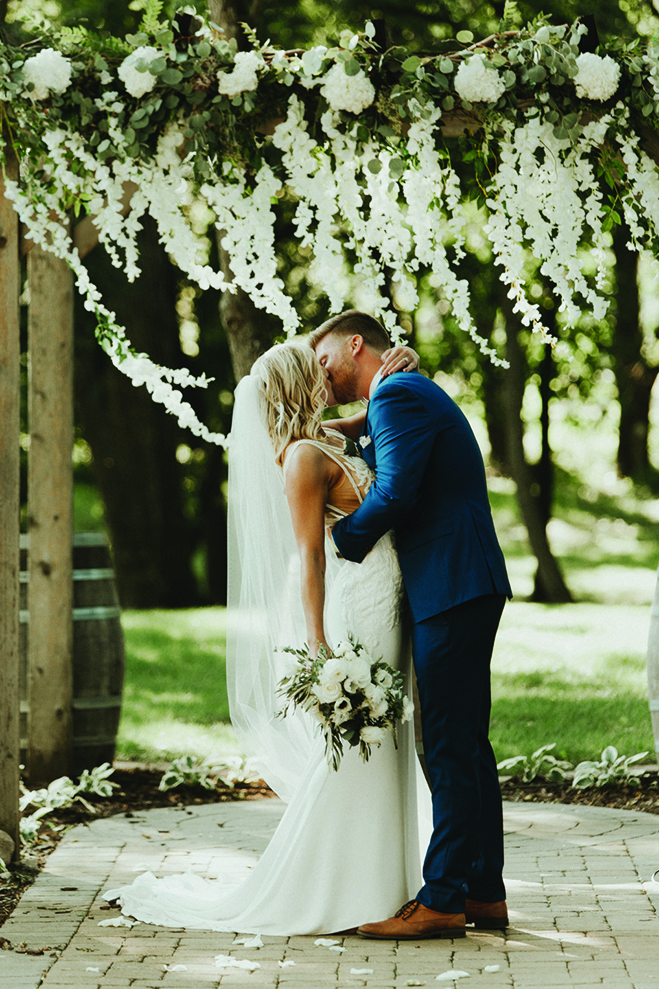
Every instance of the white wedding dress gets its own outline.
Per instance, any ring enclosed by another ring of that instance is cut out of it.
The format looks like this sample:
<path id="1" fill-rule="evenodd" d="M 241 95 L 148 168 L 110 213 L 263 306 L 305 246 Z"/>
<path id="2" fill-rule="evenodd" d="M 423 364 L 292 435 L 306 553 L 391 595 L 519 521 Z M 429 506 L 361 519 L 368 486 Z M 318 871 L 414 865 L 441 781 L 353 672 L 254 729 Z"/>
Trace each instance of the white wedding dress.
<path id="1" fill-rule="evenodd" d="M 139 876 L 132 885 L 105 892 L 106 899 L 118 900 L 125 915 L 160 926 L 268 935 L 328 934 L 389 917 L 420 889 L 422 855 L 431 834 L 430 794 L 416 758 L 412 722 L 400 726 L 397 750 L 389 734 L 364 765 L 356 749 L 346 746 L 338 772 L 328 768 L 323 742 L 310 715 L 300 711 L 279 720 L 272 716 L 282 701 L 266 696 L 284 673 L 284 657 L 273 651 L 267 658 L 267 675 L 264 666 L 242 694 L 228 674 L 233 716 L 239 735 L 261 704 L 269 706 L 252 753 L 268 781 L 289 804 L 264 854 L 243 883 L 233 887 L 220 879 L 209 881 L 192 873 L 156 878 L 151 872 Z M 332 578 L 327 597 L 326 626 L 329 642 L 336 644 L 350 633 L 394 667 L 405 669 L 409 694 L 410 655 L 404 625 L 403 586 L 392 536 L 388 534 L 379 541 L 362 564 L 343 563 Z M 344 470 L 343 486 L 355 492 L 355 508 L 370 483 L 369 472 L 360 458 L 348 458 L 337 448 L 343 441 L 335 434 L 319 445 Z M 299 583 L 290 577 L 296 567 L 289 561 L 286 593 L 290 611 L 297 612 L 297 603 L 290 598 L 291 589 L 299 596 Z M 280 599 L 268 622 L 268 634 L 283 613 Z M 345 512 L 331 505 L 326 509 L 329 523 Z M 279 644 L 301 645 L 286 638 L 286 626 L 278 630 Z M 258 618 L 252 613 L 251 628 L 258 626 Z M 278 762 L 275 754 L 290 749 Z M 266 674 L 270 685 L 262 690 Z"/>

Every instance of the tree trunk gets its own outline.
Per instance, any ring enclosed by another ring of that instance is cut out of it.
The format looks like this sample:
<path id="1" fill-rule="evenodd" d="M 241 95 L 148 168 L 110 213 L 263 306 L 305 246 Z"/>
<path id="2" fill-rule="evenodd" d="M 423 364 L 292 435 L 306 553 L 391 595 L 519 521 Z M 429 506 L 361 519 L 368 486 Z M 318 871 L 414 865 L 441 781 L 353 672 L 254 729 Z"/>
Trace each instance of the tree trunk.
<path id="1" fill-rule="evenodd" d="M 154 402 L 144 388 L 135 388 L 127 377 L 113 367 L 93 337 L 93 319 L 76 300 L 76 393 L 84 435 L 93 450 L 95 476 L 104 501 L 111 538 L 119 595 L 122 606 L 140 608 L 194 606 L 200 601 L 190 564 L 195 548 L 191 527 L 183 511 L 181 467 L 176 460 L 176 450 L 182 435 L 174 417 Z M 171 367 L 181 364 L 176 308 L 178 273 L 157 241 L 157 233 L 152 222 L 145 222 L 145 229 L 138 238 L 142 274 L 134 284 L 127 284 L 123 273 L 112 266 L 104 250 L 99 248 L 86 259 L 94 280 L 117 313 L 137 351 L 146 351 L 155 362 Z"/>
<path id="2" fill-rule="evenodd" d="M 524 429 L 521 416 L 526 377 L 524 355 L 518 339 L 519 328 L 508 298 L 502 293 L 502 306 L 506 319 L 506 352 L 510 367 L 506 373 L 505 401 L 506 407 L 507 457 L 517 489 L 517 496 L 521 514 L 528 533 L 531 548 L 538 562 L 533 599 L 550 603 L 565 603 L 573 600 L 549 545 L 546 530 L 547 521 L 533 492 L 534 479 L 532 469 L 526 460 L 523 447 Z"/>
<path id="3" fill-rule="evenodd" d="M 506 401 L 506 389 L 509 372 L 502 368 L 494 365 L 485 358 L 480 369 L 482 374 L 482 386 L 487 433 L 490 446 L 490 462 L 493 467 L 506 477 L 511 477 L 511 469 L 508 460 L 508 447 Z"/>
<path id="4" fill-rule="evenodd" d="M 261 5 L 261 0 L 208 0 L 208 6 L 210 18 L 213 22 L 223 29 L 228 39 L 235 38 L 239 48 L 244 47 L 244 32 L 240 23 L 246 23 L 252 26 L 256 24 Z"/>
<path id="5" fill-rule="evenodd" d="M 7 859 L 19 860 L 19 777 L 20 749 L 19 726 L 19 512 L 20 386 L 20 327 L 19 312 L 20 270 L 18 248 L 18 218 L 10 201 L 4 197 L 4 177 L 0 171 L 0 424 L 0 478 L 2 489 L 0 504 L 0 657 L 0 827 L 9 837 L 8 848 L 3 852 Z M 9 154 L 5 173 L 13 180 L 18 179 L 18 163 Z"/>
<path id="6" fill-rule="evenodd" d="M 617 316 L 611 351 L 614 358 L 614 366 L 620 406 L 620 420 L 617 464 L 619 475 L 628 477 L 641 476 L 649 469 L 648 443 L 650 402 L 652 389 L 659 371 L 659 367 L 649 367 L 642 354 L 643 334 L 640 324 L 640 310 L 637 278 L 638 254 L 627 247 L 630 236 L 628 227 L 624 225 L 614 230 L 614 247 L 616 258 L 617 300 Z"/>
<path id="7" fill-rule="evenodd" d="M 30 300 L 28 315 L 30 365 L 29 378 L 29 416 L 30 444 L 28 474 L 28 519 L 30 538 L 28 600 L 30 619 L 28 638 L 28 772 L 31 785 L 46 783 L 71 772 L 72 752 L 73 632 L 73 584 L 72 561 L 73 531 L 73 276 L 66 263 L 36 245 L 28 253 Z"/>
<path id="8" fill-rule="evenodd" d="M 549 402 L 551 394 L 550 384 L 554 375 L 554 365 L 551 345 L 545 343 L 543 358 L 539 366 L 541 409 L 540 417 L 541 433 L 541 452 L 539 461 L 531 469 L 531 476 L 534 478 L 531 491 L 535 501 L 540 519 L 546 530 L 552 514 L 554 487 L 554 465 L 549 440 Z M 538 566 L 534 579 L 534 589 L 531 600 L 545 603 L 549 592 L 544 582 L 542 569 Z"/>

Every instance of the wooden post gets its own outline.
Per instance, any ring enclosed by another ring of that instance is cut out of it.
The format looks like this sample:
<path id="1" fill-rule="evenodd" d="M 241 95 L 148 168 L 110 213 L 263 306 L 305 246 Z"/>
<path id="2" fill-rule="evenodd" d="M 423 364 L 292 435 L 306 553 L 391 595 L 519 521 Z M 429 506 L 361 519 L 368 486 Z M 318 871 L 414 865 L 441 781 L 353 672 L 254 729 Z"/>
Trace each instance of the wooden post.
<path id="1" fill-rule="evenodd" d="M 0 170 L 0 489 L 0 829 L 8 834 L 14 843 L 13 860 L 19 860 L 19 534 L 20 364 L 19 306 L 20 274 L 18 247 L 18 218 L 11 203 L 4 195 L 4 178 Z M 12 157 L 5 166 L 7 177 L 15 180 L 18 175 L 18 164 Z"/>
<path id="2" fill-rule="evenodd" d="M 71 458 L 73 435 L 73 279 L 67 264 L 35 245 L 27 254 L 30 297 L 28 322 L 30 362 L 29 387 L 30 446 L 28 480 L 28 513 L 30 538 L 28 604 L 29 609 L 28 664 L 28 771 L 31 785 L 48 781 L 70 773 L 72 740 L 72 649 L 73 641 L 72 604 L 73 479 Z"/>
<path id="3" fill-rule="evenodd" d="M 647 654 L 647 670 L 649 694 L 649 705 L 653 732 L 656 757 L 659 762 L 659 567 L 657 573 L 657 581 L 651 615 Z"/>

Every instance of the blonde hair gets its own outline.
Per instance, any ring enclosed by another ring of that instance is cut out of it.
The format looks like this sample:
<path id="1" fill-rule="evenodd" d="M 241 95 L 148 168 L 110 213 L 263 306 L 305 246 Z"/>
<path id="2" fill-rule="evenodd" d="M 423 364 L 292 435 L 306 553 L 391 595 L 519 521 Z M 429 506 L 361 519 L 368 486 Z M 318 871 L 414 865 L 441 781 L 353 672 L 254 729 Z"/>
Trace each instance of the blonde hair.
<path id="1" fill-rule="evenodd" d="M 284 451 L 291 442 L 304 438 L 318 440 L 323 438 L 321 424 L 323 410 L 325 406 L 325 376 L 316 356 L 307 343 L 287 342 L 273 347 L 256 360 L 251 370 L 251 375 L 259 379 L 265 404 L 266 425 L 275 450 L 276 462 L 281 465 Z"/>

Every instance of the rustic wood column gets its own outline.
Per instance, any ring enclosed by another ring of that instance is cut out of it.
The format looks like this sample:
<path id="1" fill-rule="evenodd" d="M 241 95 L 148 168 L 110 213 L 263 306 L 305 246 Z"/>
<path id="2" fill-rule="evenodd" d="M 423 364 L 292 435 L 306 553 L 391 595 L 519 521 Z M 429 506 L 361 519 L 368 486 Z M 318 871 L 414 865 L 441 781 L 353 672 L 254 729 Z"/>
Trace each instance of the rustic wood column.
<path id="1" fill-rule="evenodd" d="M 28 644 L 28 771 L 31 785 L 70 774 L 72 735 L 72 647 L 73 643 L 72 604 L 73 479 L 71 454 L 73 437 L 73 279 L 67 264 L 35 245 L 28 254 L 28 273 L 30 297 L 28 324 L 30 353 L 29 400 L 30 443 L 28 481 L 28 513 L 30 538 L 28 604 L 30 614 Z"/>
<path id="2" fill-rule="evenodd" d="M 647 653 L 647 670 L 649 694 L 649 706 L 653 732 L 656 757 L 659 761 L 659 569 L 658 567 L 654 599 L 652 608 Z"/>
<path id="3" fill-rule="evenodd" d="M 20 369 L 19 305 L 20 277 L 18 246 L 18 218 L 9 200 L 4 198 L 4 178 L 0 170 L 0 490 L 0 730 L 0 827 L 14 842 L 14 861 L 19 859 L 19 530 Z M 9 160 L 6 166 L 7 177 L 15 179 L 18 173 L 17 161 Z"/>

